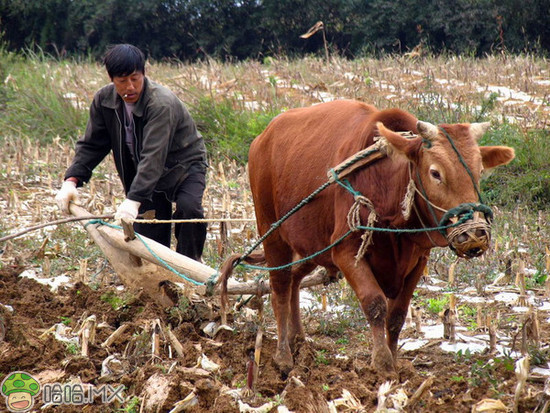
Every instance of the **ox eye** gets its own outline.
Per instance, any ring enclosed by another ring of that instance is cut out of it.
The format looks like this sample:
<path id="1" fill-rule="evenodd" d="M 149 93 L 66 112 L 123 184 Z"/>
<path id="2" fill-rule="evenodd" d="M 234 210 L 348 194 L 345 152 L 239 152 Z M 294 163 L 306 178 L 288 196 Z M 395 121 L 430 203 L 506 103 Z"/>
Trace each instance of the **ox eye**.
<path id="1" fill-rule="evenodd" d="M 437 181 L 441 182 L 442 180 L 442 178 L 440 173 L 437 169 L 433 168 L 430 168 L 430 173 L 431 177 Z"/>

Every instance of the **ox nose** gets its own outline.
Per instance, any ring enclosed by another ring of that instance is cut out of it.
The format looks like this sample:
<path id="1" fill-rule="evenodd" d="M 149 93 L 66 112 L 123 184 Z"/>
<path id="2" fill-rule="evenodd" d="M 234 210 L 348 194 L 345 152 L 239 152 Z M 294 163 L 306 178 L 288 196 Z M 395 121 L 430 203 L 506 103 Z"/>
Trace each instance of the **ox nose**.
<path id="1" fill-rule="evenodd" d="M 484 252 L 485 251 L 483 248 L 479 247 L 473 247 L 464 252 L 465 256 L 468 258 L 473 258 L 481 256 Z"/>
<path id="2" fill-rule="evenodd" d="M 458 256 L 466 258 L 473 258 L 481 256 L 489 247 L 491 235 L 489 222 L 480 214 L 476 213 L 473 219 L 467 221 L 461 225 L 452 229 L 448 235 L 448 239 L 451 247 Z"/>
<path id="3" fill-rule="evenodd" d="M 474 233 L 475 234 L 475 238 L 480 239 L 488 236 L 488 232 L 484 229 L 480 228 L 477 228 Z M 470 237 L 467 233 L 462 233 L 457 238 L 458 243 L 463 243 L 467 242 Z"/>
<path id="4" fill-rule="evenodd" d="M 476 245 L 465 251 L 465 255 L 469 258 L 473 258 L 481 256 L 484 253 L 488 246 L 488 242 L 484 241 L 490 239 L 490 234 L 486 230 L 481 228 L 477 228 L 474 232 L 475 236 L 473 238 Z"/>
<path id="5" fill-rule="evenodd" d="M 485 229 L 477 228 L 475 232 L 476 237 L 480 238 L 485 237 L 488 235 L 487 231 Z"/>

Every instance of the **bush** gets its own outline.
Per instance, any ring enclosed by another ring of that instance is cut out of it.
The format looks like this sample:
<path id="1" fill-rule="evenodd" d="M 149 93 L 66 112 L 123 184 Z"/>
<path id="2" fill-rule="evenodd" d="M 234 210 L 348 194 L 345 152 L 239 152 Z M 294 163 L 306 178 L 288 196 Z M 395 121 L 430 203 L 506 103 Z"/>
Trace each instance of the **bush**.
<path id="1" fill-rule="evenodd" d="M 488 132 L 482 140 L 481 145 L 505 145 L 513 147 L 516 152 L 516 157 L 508 166 L 501 168 L 496 168 L 488 178 L 482 182 L 482 187 L 489 203 L 512 207 L 519 203 L 527 204 L 539 209 L 546 209 L 550 203 L 550 156 L 550 131 L 534 129 L 524 133 L 516 126 L 509 124 L 504 124 Z"/>
<path id="2" fill-rule="evenodd" d="M 51 142 L 55 137 L 59 136 L 64 140 L 76 137 L 81 134 L 85 127 L 88 114 L 86 105 L 79 106 L 80 102 L 75 101 L 76 94 L 71 94 L 66 88 L 55 86 L 64 83 L 78 84 L 79 76 L 73 69 L 74 65 L 65 64 L 43 55 L 29 54 L 25 56 L 17 55 L 0 50 L 0 75 L 4 82 L 0 84 L 0 129 L 4 131 L 3 135 L 31 137 L 42 144 Z"/>
<path id="3" fill-rule="evenodd" d="M 244 165 L 247 161 L 249 147 L 254 138 L 262 132 L 277 113 L 266 111 L 253 111 L 235 107 L 235 101 L 224 98 L 221 102 L 209 97 L 201 97 L 197 103 L 193 105 L 191 112 L 198 128 L 204 137 L 208 152 L 213 158 L 227 157 L 235 160 L 239 163 Z"/>

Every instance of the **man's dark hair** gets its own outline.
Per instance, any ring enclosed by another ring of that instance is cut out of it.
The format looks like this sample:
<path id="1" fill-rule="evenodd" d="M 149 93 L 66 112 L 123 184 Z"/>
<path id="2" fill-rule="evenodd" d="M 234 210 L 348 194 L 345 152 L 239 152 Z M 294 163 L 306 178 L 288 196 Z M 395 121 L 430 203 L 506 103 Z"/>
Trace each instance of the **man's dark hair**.
<path id="1" fill-rule="evenodd" d="M 145 74 L 145 56 L 139 48 L 129 44 L 118 44 L 109 48 L 104 56 L 103 61 L 111 81 L 114 77 L 128 76 L 134 72 L 140 72 Z"/>

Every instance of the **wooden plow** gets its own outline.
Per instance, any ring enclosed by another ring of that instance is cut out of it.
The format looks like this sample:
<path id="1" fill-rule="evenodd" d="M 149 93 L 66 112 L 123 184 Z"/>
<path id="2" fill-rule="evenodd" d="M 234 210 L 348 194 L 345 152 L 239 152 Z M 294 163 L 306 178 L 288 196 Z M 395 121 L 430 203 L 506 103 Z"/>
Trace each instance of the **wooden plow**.
<path id="1" fill-rule="evenodd" d="M 170 305 L 168 298 L 161 292 L 160 283 L 167 280 L 178 283 L 186 283 L 192 285 L 195 292 L 200 295 L 206 296 L 220 294 L 220 288 L 216 284 L 218 270 L 182 255 L 151 239 L 141 236 L 131 239 L 120 229 L 109 226 L 100 221 L 92 219 L 80 221 L 85 229 L 107 258 L 124 285 L 130 289 L 140 289 L 147 293 L 152 299 L 164 306 Z M 234 280 L 228 280 L 228 295 L 264 295 L 270 293 L 269 280 L 267 278 L 238 283 Z M 323 271 L 316 271 L 304 278 L 301 284 L 301 288 L 329 283 L 330 277 Z M 89 217 L 90 213 L 80 206 L 71 203 L 70 208 L 71 214 L 77 217 Z M 188 280 L 177 274 L 184 274 Z"/>

